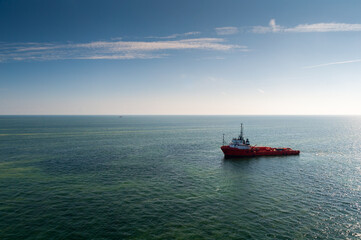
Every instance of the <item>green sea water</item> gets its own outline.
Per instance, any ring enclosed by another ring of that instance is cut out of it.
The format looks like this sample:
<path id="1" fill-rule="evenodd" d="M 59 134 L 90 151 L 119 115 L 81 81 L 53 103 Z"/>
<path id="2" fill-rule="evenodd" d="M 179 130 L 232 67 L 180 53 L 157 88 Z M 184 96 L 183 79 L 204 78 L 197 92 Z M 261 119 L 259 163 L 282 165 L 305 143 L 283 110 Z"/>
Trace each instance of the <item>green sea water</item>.
<path id="1" fill-rule="evenodd" d="M 116 116 L 0 116 L 0 239 L 230 239 L 361 239 L 361 117 L 309 116 L 124 116 L 120 118 Z M 263 157 L 244 159 L 224 159 L 220 149 L 223 132 L 227 141 L 238 135 L 241 121 L 245 127 L 245 136 L 249 138 L 252 145 L 279 147 L 290 147 L 301 151 L 300 156 Z"/>

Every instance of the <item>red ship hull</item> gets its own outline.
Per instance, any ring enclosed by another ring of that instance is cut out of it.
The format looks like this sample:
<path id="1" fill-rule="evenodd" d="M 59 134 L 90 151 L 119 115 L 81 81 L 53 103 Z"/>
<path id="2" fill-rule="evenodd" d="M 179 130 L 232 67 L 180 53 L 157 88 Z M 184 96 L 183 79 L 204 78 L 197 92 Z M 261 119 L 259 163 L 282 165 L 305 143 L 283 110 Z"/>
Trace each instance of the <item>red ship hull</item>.
<path id="1" fill-rule="evenodd" d="M 229 157 L 245 157 L 266 156 L 274 156 L 295 155 L 299 155 L 300 151 L 296 150 L 293 150 L 289 148 L 279 148 L 263 147 L 259 147 L 251 146 L 250 149 L 241 149 L 235 148 L 228 146 L 222 146 L 221 149 L 223 152 L 226 158 Z"/>

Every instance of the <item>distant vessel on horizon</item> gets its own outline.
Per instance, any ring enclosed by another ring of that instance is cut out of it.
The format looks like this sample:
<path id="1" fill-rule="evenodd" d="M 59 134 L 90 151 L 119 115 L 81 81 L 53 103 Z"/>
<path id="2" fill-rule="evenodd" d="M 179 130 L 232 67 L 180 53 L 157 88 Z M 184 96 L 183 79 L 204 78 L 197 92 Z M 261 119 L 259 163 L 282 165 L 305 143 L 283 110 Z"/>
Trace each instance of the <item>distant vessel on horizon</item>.
<path id="1" fill-rule="evenodd" d="M 243 136 L 243 124 L 241 124 L 241 130 L 240 134 L 238 138 L 233 138 L 231 142 L 229 145 L 225 145 L 224 138 L 224 134 L 223 137 L 223 146 L 221 146 L 221 150 L 223 151 L 225 158 L 236 157 L 245 157 L 266 156 L 271 156 L 294 155 L 299 155 L 300 151 L 298 150 L 294 150 L 290 148 L 275 148 L 260 146 L 262 147 L 256 146 L 251 146 L 249 141 L 247 137 L 246 141 Z"/>

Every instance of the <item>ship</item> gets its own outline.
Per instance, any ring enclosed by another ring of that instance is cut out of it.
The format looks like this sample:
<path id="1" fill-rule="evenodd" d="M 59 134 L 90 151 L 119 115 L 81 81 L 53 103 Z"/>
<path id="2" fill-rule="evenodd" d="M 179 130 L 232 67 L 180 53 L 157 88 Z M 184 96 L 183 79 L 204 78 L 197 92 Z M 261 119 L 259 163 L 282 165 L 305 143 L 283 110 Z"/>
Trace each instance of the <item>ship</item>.
<path id="1" fill-rule="evenodd" d="M 225 145 L 224 134 L 223 135 L 223 146 L 221 146 L 221 150 L 223 151 L 225 158 L 238 157 L 246 157 L 267 156 L 276 156 L 297 155 L 301 154 L 299 150 L 294 150 L 290 148 L 276 148 L 261 146 L 252 146 L 248 138 L 246 140 L 243 136 L 243 124 L 241 124 L 241 129 L 240 134 L 238 138 L 233 138 L 229 145 Z"/>

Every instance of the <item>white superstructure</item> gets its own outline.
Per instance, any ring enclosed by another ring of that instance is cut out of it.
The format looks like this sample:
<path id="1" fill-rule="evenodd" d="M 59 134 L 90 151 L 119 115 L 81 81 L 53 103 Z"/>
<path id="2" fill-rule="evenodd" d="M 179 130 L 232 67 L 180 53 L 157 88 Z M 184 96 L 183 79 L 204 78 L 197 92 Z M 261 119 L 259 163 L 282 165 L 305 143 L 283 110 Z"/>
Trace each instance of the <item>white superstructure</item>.
<path id="1" fill-rule="evenodd" d="M 229 143 L 229 147 L 240 149 L 251 149 L 251 147 L 248 139 L 245 140 L 243 137 L 243 124 L 241 124 L 241 131 L 239 137 L 240 138 L 233 138 L 230 144 Z"/>

